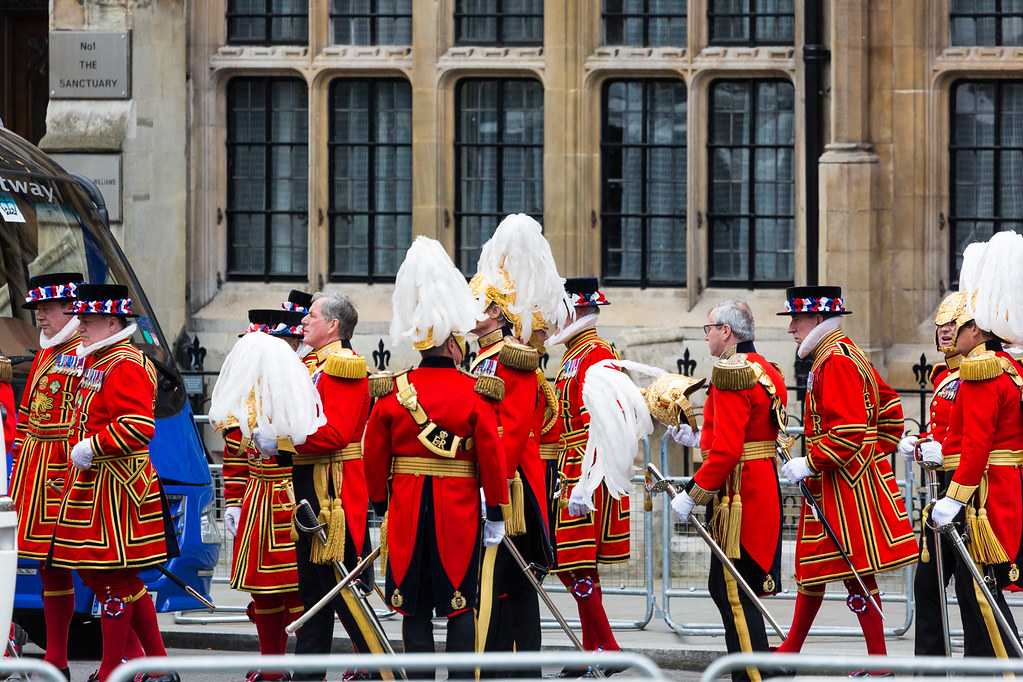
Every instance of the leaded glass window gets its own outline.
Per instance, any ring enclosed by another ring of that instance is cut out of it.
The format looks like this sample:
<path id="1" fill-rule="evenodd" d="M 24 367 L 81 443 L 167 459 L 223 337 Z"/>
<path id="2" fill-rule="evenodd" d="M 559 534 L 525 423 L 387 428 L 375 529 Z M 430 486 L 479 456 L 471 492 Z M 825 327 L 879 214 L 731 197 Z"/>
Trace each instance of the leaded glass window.
<path id="1" fill-rule="evenodd" d="M 683 285 L 686 273 L 686 228 L 687 98 L 684 82 L 673 80 L 614 80 L 604 84 L 601 153 L 602 184 L 601 211 L 604 279 L 609 282 L 636 285 Z"/>
<path id="2" fill-rule="evenodd" d="M 955 46 L 1023 46 L 1023 0 L 950 0 L 950 22 L 951 44 Z"/>
<path id="3" fill-rule="evenodd" d="M 791 45 L 794 41 L 794 31 L 795 21 L 793 0 L 708 0 L 708 18 L 710 29 L 710 45 Z"/>
<path id="4" fill-rule="evenodd" d="M 517 212 L 527 213 L 542 223 L 543 199 L 543 87 L 538 81 L 527 79 L 466 79 L 459 82 L 456 91 L 456 209 L 455 213 L 457 264 L 465 274 L 474 273 L 482 244 L 492 235 L 497 225 L 506 214 Z"/>
<path id="5" fill-rule="evenodd" d="M 332 0 L 330 17 L 334 44 L 341 45 L 411 45 L 412 39 L 412 0 Z"/>
<path id="6" fill-rule="evenodd" d="M 718 285 L 779 286 L 791 283 L 794 276 L 794 92 L 791 82 L 778 80 L 720 80 L 713 83 L 710 91 L 709 172 L 710 281 Z"/>
<path id="7" fill-rule="evenodd" d="M 454 14 L 456 42 L 460 44 L 475 45 L 543 45 L 543 0 L 456 0 L 455 16 Z"/>
<path id="8" fill-rule="evenodd" d="M 283 278 L 304 278 L 307 270 L 308 218 L 308 112 L 306 83 L 296 78 L 244 78 L 231 79 L 227 89 L 227 134 L 228 190 L 227 214 L 228 250 L 228 274 L 234 277 Z"/>
<path id="9" fill-rule="evenodd" d="M 687 39 L 687 0 L 604 0 L 603 7 L 604 45 L 613 45 L 661 47 L 685 47 Z"/>
<path id="10" fill-rule="evenodd" d="M 407 81 L 400 79 L 381 79 L 361 80 L 339 79 L 331 84 L 330 166 L 331 279 L 392 280 L 412 240 L 412 141 L 411 88 Z"/>
<path id="11" fill-rule="evenodd" d="M 995 231 L 1012 230 L 1023 233 L 1023 87 L 1023 80 L 977 80 L 956 82 L 951 93 L 950 196 L 951 268 L 953 282 L 957 280 L 964 249 L 970 242 L 988 239 Z"/>
<path id="12" fill-rule="evenodd" d="M 229 0 L 227 18 L 227 35 L 229 44 L 250 44 L 263 45 L 292 44 L 303 45 L 308 44 L 308 0 Z"/>

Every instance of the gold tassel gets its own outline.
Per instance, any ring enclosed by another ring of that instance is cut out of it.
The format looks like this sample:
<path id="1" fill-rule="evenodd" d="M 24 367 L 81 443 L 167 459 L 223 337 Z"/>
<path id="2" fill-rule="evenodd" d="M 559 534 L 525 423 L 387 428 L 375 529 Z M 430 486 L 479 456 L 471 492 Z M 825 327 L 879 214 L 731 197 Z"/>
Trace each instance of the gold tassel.
<path id="1" fill-rule="evenodd" d="M 730 500 L 727 495 L 720 498 L 714 509 L 711 520 L 712 532 L 713 537 L 719 544 L 723 544 L 726 538 L 729 519 L 729 512 Z"/>
<path id="2" fill-rule="evenodd" d="M 653 511 L 653 507 L 652 496 L 648 491 L 644 491 L 644 500 L 643 504 L 644 512 L 649 513 Z"/>
<path id="3" fill-rule="evenodd" d="M 506 531 L 509 536 L 514 536 L 521 535 L 526 533 L 526 528 L 524 504 L 524 493 L 523 482 L 517 471 L 510 483 L 510 491 L 511 513 L 506 525 Z"/>
<path id="4" fill-rule="evenodd" d="M 388 516 L 386 512 L 380 526 L 379 546 L 380 550 L 379 558 L 384 571 L 386 572 L 387 568 L 388 552 Z"/>
<path id="5" fill-rule="evenodd" d="M 740 493 L 736 492 L 733 496 L 729 508 L 726 537 L 725 536 L 724 550 L 729 559 L 738 559 L 741 555 L 741 534 L 742 512 L 742 502 Z"/>
<path id="6" fill-rule="evenodd" d="M 981 508 L 977 515 L 977 528 L 979 544 L 978 550 L 983 558 L 978 559 L 978 563 L 989 564 L 1007 563 L 1009 559 L 994 532 L 987 513 L 986 508 Z"/>
<path id="7" fill-rule="evenodd" d="M 921 563 L 929 563 L 931 558 L 927 541 L 928 534 L 933 537 L 933 534 L 928 533 L 928 520 L 929 518 L 930 506 L 925 506 L 922 512 L 921 519 L 921 527 L 923 531 L 921 538 L 922 542 L 921 553 L 920 559 Z"/>
<path id="8" fill-rule="evenodd" d="M 969 537 L 969 551 L 975 562 L 980 563 L 979 555 L 981 551 L 979 548 L 980 542 L 976 510 L 972 505 L 967 505 L 966 510 L 966 523 L 967 533 Z"/>

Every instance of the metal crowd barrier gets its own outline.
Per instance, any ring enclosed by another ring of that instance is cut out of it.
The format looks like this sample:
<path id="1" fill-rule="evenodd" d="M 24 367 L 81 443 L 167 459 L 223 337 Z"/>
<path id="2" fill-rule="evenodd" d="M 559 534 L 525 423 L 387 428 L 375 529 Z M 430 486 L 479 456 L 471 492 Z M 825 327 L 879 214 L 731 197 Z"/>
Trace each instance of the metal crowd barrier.
<path id="1" fill-rule="evenodd" d="M 702 673 L 701 682 L 712 682 L 734 671 L 755 667 L 767 672 L 775 669 L 780 673 L 772 676 L 791 677 L 798 673 L 817 672 L 841 673 L 846 674 L 856 671 L 887 673 L 908 673 L 915 677 L 922 675 L 952 676 L 962 678 L 968 675 L 993 675 L 1005 673 L 1023 673 L 1023 659 L 977 658 L 957 658 L 922 656 L 916 657 L 860 656 L 847 656 L 799 654 L 745 653 L 728 655 L 717 659 Z"/>
<path id="2" fill-rule="evenodd" d="M 688 524 L 680 524 L 674 520 L 667 496 L 663 496 L 660 506 L 662 519 L 661 602 L 664 622 L 676 633 L 686 636 L 724 636 L 724 628 L 720 622 L 708 623 L 681 622 L 675 619 L 671 610 L 672 602 L 682 599 L 711 598 L 706 583 L 709 570 L 709 551 Z M 913 587 L 914 567 L 910 565 L 900 570 L 876 575 L 885 604 L 898 603 L 905 604 L 905 612 L 901 624 L 886 629 L 886 635 L 897 637 L 907 632 L 911 626 L 914 615 Z M 782 542 L 782 583 L 795 586 L 791 578 L 793 568 L 798 515 L 801 509 L 802 499 L 797 487 L 781 482 L 783 513 Z M 858 626 L 814 626 L 809 635 L 853 637 L 862 637 L 862 629 Z M 667 477 L 680 484 L 687 483 L 690 477 L 671 477 L 669 463 L 669 438 L 666 433 L 661 439 L 660 458 L 661 471 Z M 914 482 L 912 464 L 906 461 L 904 477 L 898 483 L 908 504 L 912 504 Z M 764 601 L 769 608 L 772 601 L 796 599 L 796 589 L 786 588 Z M 847 593 L 827 592 L 824 599 L 831 601 L 846 601 Z M 788 427 L 789 435 L 802 436 L 802 427 Z M 678 584 L 676 577 L 687 579 Z"/>
<path id="3" fill-rule="evenodd" d="M 15 676 L 27 673 L 33 681 L 40 680 L 44 682 L 66 682 L 65 678 L 61 671 L 51 664 L 40 659 L 19 657 L 0 657 L 0 679 L 11 679 Z"/>
<path id="4" fill-rule="evenodd" d="M 438 668 L 461 671 L 486 670 L 528 671 L 546 668 L 578 667 L 584 669 L 598 663 L 605 668 L 620 668 L 629 672 L 616 675 L 616 679 L 666 680 L 664 673 L 648 658 L 639 654 L 623 652 L 558 652 L 538 653 L 528 652 L 479 654 L 469 652 L 446 654 L 400 654 L 292 655 L 260 656 L 257 663 L 251 655 L 150 657 L 134 659 L 114 668 L 106 682 L 131 682 L 140 673 L 163 672 L 194 673 L 247 673 L 257 664 L 261 670 L 288 670 L 298 672 L 353 670 L 379 671 L 403 669 L 407 671 L 434 671 Z M 56 669 L 46 663 L 56 674 L 56 678 L 47 670 L 48 682 L 60 682 L 64 679 Z"/>

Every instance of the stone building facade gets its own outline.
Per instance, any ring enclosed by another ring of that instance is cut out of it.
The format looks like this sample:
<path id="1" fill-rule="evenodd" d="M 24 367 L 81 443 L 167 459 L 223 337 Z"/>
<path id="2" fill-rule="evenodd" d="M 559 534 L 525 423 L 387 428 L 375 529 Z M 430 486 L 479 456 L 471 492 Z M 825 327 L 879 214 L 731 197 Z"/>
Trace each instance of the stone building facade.
<path id="1" fill-rule="evenodd" d="M 957 255 L 968 240 L 1023 225 L 1023 17 L 1002 4 L 947 0 L 502 0 L 52 0 L 50 30 L 120 26 L 133 29 L 135 97 L 121 107 L 85 101 L 50 101 L 43 147 L 62 150 L 118 147 L 125 152 L 123 242 L 162 314 L 166 331 L 198 335 L 214 368 L 242 325 L 245 308 L 277 305 L 292 287 L 345 291 L 361 310 L 356 349 L 400 365 L 411 360 L 409 351 L 389 347 L 386 334 L 394 269 L 413 235 L 435 236 L 469 275 L 479 246 L 504 212 L 526 211 L 540 218 L 564 275 L 600 275 L 613 305 L 603 312 L 605 330 L 628 357 L 673 369 L 682 356 L 709 370 L 701 326 L 715 301 L 746 298 L 755 310 L 762 349 L 791 375 L 794 349 L 778 311 L 786 284 L 816 282 L 842 285 L 853 312 L 846 325 L 897 386 L 917 386 L 913 366 L 924 352 L 934 362 L 931 316 L 956 277 Z"/>

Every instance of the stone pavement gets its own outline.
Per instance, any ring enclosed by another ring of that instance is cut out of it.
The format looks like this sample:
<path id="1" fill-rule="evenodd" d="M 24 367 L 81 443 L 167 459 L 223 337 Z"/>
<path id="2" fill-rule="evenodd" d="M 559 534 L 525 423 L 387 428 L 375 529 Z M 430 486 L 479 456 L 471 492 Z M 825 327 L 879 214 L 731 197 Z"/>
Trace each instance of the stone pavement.
<path id="1" fill-rule="evenodd" d="M 250 622 L 223 622 L 244 619 L 240 610 L 247 602 L 247 595 L 232 590 L 226 585 L 217 583 L 214 587 L 214 599 L 221 607 L 235 607 L 239 612 L 210 614 L 206 612 L 191 612 L 184 615 L 189 621 L 176 623 L 175 614 L 160 614 L 161 626 L 168 648 L 257 651 L 255 628 Z M 725 652 L 724 638 L 717 636 L 682 636 L 672 631 L 661 616 L 659 596 L 657 611 L 645 629 L 615 629 L 621 648 L 645 653 L 663 668 L 699 670 Z M 817 619 L 818 626 L 853 628 L 856 636 L 811 635 L 804 650 L 809 652 L 856 655 L 866 653 L 859 635 L 856 618 L 847 608 L 843 600 L 825 602 Z M 719 616 L 711 600 L 705 596 L 672 600 L 672 619 L 693 624 L 720 624 Z M 611 620 L 634 621 L 644 613 L 645 601 L 644 597 L 606 596 L 605 602 Z M 787 629 L 791 618 L 794 600 L 774 598 L 765 602 L 780 625 Z M 902 637 L 888 636 L 889 653 L 895 655 L 913 655 L 913 630 L 912 626 Z M 903 629 L 905 620 L 905 604 L 892 602 L 885 605 L 888 628 Z M 559 629 L 544 629 L 544 648 L 557 650 L 571 647 L 568 639 Z M 556 592 L 553 599 L 568 619 L 576 618 L 574 602 L 567 594 Z M 393 616 L 383 620 L 385 629 L 394 644 L 400 649 L 400 618 Z M 339 623 L 335 628 L 335 652 L 350 650 L 350 643 Z M 438 621 L 436 633 L 439 646 L 443 641 L 443 625 Z M 958 611 L 952 606 L 950 616 L 954 626 L 958 621 Z M 379 599 L 374 596 L 370 600 L 382 610 Z M 203 623 L 190 621 L 208 617 L 211 622 Z M 1016 622 L 1023 622 L 1023 607 Z M 778 637 L 771 637 L 772 644 L 778 644 Z"/>

